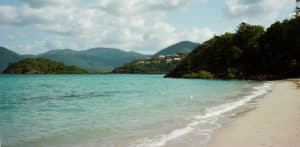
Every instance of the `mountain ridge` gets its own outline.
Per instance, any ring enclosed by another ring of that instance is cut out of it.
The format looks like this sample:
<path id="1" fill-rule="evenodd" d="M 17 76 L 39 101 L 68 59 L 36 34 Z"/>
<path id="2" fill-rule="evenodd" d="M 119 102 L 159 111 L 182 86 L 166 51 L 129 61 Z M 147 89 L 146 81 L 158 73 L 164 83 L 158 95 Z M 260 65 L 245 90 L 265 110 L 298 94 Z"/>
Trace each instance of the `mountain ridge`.
<path id="1" fill-rule="evenodd" d="M 0 61 L 2 61 L 0 65 L 0 71 L 3 71 L 8 65 L 10 63 L 16 62 L 22 59 L 29 58 L 43 58 L 51 60 L 58 62 L 62 62 L 67 65 L 70 66 L 74 65 L 87 70 L 91 72 L 109 72 L 118 67 L 125 64 L 135 60 L 145 59 L 154 56 L 158 56 L 160 52 L 164 54 L 172 55 L 180 52 L 186 53 L 191 51 L 194 47 L 199 45 L 198 43 L 194 43 L 189 41 L 182 41 L 167 47 L 163 49 L 155 54 L 151 55 L 142 54 L 134 51 L 125 51 L 120 49 L 112 48 L 96 47 L 84 50 L 73 50 L 68 48 L 62 49 L 53 49 L 46 52 L 35 55 L 21 55 L 17 53 L 6 48 L 2 47 L 4 51 L 0 52 L 0 57 L 3 56 Z"/>
<path id="2" fill-rule="evenodd" d="M 121 65 L 132 60 L 144 58 L 149 57 L 146 55 L 141 54 L 134 52 L 134 53 L 112 48 L 106 48 L 96 47 L 98 48 L 93 48 L 85 50 L 78 51 L 69 49 L 56 50 L 52 50 L 42 54 L 36 55 L 39 57 L 45 58 L 65 63 L 67 65 L 75 65 L 81 68 L 83 68 L 93 72 L 108 72 L 112 70 L 116 67 Z"/>
<path id="3" fill-rule="evenodd" d="M 10 63 L 16 62 L 22 59 L 23 57 L 17 53 L 8 49 L 4 47 L 0 47 L 0 72 L 4 70 Z"/>
<path id="4" fill-rule="evenodd" d="M 169 46 L 163 49 L 162 49 L 156 53 L 155 52 L 154 56 L 165 55 L 171 55 L 179 53 L 185 53 L 183 54 L 189 53 L 195 48 L 201 44 L 189 41 L 182 41 L 180 42 L 179 42 L 175 44 Z"/>

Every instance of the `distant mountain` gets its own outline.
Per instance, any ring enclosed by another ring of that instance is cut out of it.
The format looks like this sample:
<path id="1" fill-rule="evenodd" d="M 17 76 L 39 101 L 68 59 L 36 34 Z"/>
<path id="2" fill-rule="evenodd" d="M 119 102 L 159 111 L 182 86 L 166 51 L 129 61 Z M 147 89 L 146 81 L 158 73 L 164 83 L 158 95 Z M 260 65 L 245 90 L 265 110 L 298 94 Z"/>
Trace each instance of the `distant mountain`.
<path id="1" fill-rule="evenodd" d="M 36 55 L 19 55 L 5 48 L 0 48 L 0 70 L 3 71 L 7 67 L 10 62 L 15 62 L 27 58 L 43 58 L 48 59 L 59 62 L 62 62 L 67 65 L 72 65 L 77 66 L 83 69 L 85 69 L 91 72 L 109 72 L 113 70 L 113 69 L 122 65 L 130 62 L 134 60 L 145 59 L 151 56 L 149 55 L 144 55 L 139 53 L 133 52 L 129 52 L 123 51 L 119 49 L 107 48 L 94 48 L 86 50 L 77 51 L 70 49 L 57 49 L 48 51 L 48 52 Z M 187 41 L 183 41 L 171 46 L 170 46 L 155 54 L 155 56 L 160 55 L 170 55 L 178 53 L 188 53 L 200 44 Z"/>
<path id="2" fill-rule="evenodd" d="M 170 46 L 164 49 L 163 49 L 155 54 L 155 56 L 164 55 L 170 55 L 178 53 L 189 53 L 195 48 L 200 45 L 198 44 L 200 43 L 196 43 L 188 41 L 184 41 L 180 42 L 176 44 Z"/>
<path id="3" fill-rule="evenodd" d="M 56 50 L 52 50 L 48 52 L 42 54 L 36 55 L 39 57 L 48 59 L 65 63 L 67 65 L 74 65 L 87 70 L 89 71 L 98 72 L 109 72 L 113 70 L 113 69 L 117 67 L 133 60 L 141 59 L 149 57 L 148 55 L 145 55 L 134 52 L 128 52 L 117 49 L 107 48 L 94 48 L 90 49 L 81 51 L 75 51 L 70 49 Z"/>
<path id="4" fill-rule="evenodd" d="M 14 52 L 7 49 L 8 48 L 0 47 L 0 73 L 7 67 L 9 63 L 11 63 L 21 60 L 23 57 L 20 55 Z"/>
<path id="5" fill-rule="evenodd" d="M 12 64 L 10 64 L 4 72 L 4 73 L 9 74 L 87 74 L 88 72 L 75 66 L 67 66 L 62 63 L 53 61 L 47 59 L 39 58 L 28 58 L 23 60 L 22 60 Z"/>

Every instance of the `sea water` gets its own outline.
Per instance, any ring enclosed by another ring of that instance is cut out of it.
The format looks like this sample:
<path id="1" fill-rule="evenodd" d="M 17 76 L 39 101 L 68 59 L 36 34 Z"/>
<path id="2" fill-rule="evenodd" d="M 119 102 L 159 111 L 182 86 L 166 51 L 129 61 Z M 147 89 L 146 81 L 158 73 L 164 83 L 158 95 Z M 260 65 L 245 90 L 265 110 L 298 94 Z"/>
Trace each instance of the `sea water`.
<path id="1" fill-rule="evenodd" d="M 180 144 L 188 146 L 195 145 L 195 137 L 197 146 L 204 146 L 211 136 L 213 131 L 221 126 L 220 118 L 229 117 L 229 113 L 245 105 L 253 99 L 266 93 L 270 90 L 270 83 L 247 81 L 200 80 L 178 79 L 167 79 L 160 75 L 0 75 L 0 146 L 19 146 L 23 147 L 48 146 L 71 146 L 128 147 L 145 147 L 172 146 L 172 144 Z"/>

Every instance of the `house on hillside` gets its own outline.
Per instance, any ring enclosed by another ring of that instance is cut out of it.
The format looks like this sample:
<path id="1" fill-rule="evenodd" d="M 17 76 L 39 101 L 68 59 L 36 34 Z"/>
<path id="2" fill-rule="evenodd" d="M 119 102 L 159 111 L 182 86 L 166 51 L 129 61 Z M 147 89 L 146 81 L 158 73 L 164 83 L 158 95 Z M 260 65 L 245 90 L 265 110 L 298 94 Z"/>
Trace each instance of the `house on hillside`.
<path id="1" fill-rule="evenodd" d="M 172 58 L 167 58 L 169 59 L 165 59 L 167 60 L 165 61 L 169 63 L 173 61 L 173 59 Z"/>
<path id="2" fill-rule="evenodd" d="M 178 57 L 173 58 L 174 61 L 181 61 L 182 59 Z"/>
<path id="3" fill-rule="evenodd" d="M 145 64 L 145 63 L 142 59 L 141 61 L 139 61 L 135 64 Z"/>
<path id="4" fill-rule="evenodd" d="M 166 56 L 164 55 L 159 55 L 159 59 L 165 59 Z"/>

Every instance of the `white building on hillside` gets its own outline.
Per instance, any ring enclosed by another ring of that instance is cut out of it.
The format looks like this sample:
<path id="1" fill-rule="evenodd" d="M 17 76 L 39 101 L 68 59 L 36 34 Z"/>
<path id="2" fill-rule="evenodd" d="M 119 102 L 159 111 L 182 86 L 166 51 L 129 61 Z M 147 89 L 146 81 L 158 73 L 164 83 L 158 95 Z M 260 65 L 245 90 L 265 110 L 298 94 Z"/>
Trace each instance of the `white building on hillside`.
<path id="1" fill-rule="evenodd" d="M 170 58 L 171 59 L 166 59 L 166 62 L 170 62 L 174 61 Z"/>
<path id="2" fill-rule="evenodd" d="M 172 59 L 175 61 L 181 61 L 182 59 L 178 57 Z"/>
<path id="3" fill-rule="evenodd" d="M 165 55 L 159 55 L 160 60 L 161 59 L 164 59 L 165 57 Z"/>

